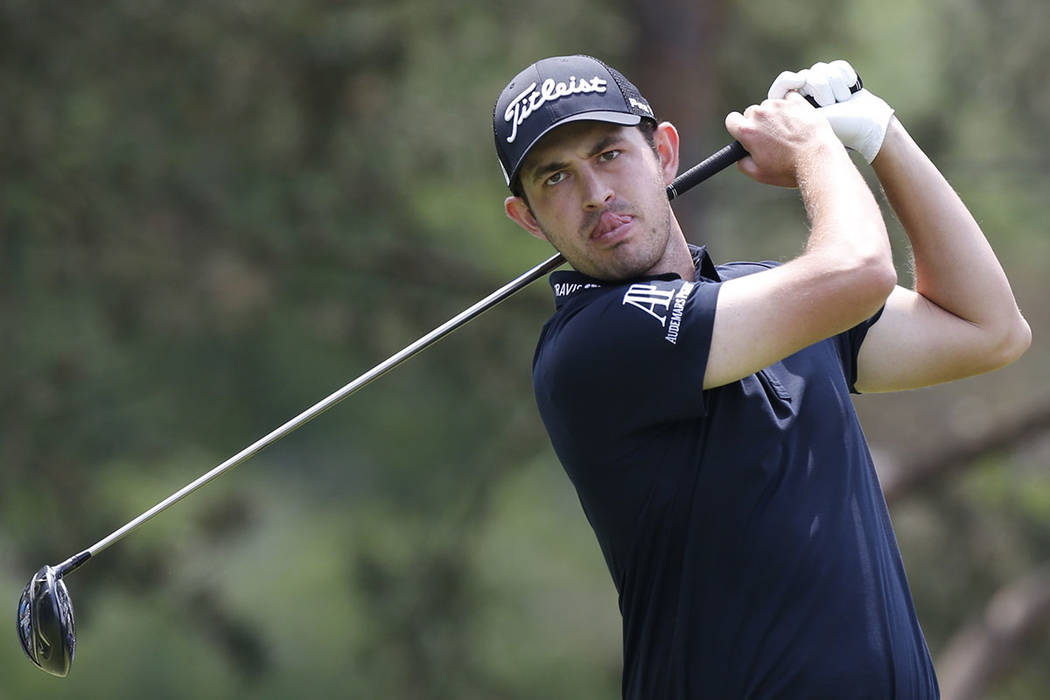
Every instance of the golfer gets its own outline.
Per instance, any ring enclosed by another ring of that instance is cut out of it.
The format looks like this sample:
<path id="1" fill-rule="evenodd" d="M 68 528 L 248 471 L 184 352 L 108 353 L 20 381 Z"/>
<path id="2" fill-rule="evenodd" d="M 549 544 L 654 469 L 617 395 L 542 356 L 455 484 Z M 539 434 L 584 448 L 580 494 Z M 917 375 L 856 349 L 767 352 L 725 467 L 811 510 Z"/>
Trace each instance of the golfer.
<path id="1" fill-rule="evenodd" d="M 994 253 L 965 206 L 882 100 L 867 90 L 851 93 L 857 74 L 844 60 L 778 76 L 763 103 L 727 115 L 726 128 L 750 153 L 737 167 L 759 183 L 798 188 L 808 220 L 797 222 L 805 252 L 788 262 L 713 263 L 704 248 L 690 245 L 664 194 L 679 168 L 679 135 L 623 75 L 594 58 L 575 56 L 543 59 L 521 72 L 506 86 L 493 111 L 496 147 L 511 193 L 505 211 L 522 229 L 551 243 L 575 269 L 551 274 L 556 310 L 543 329 L 534 359 L 534 393 L 549 436 L 593 527 L 618 592 L 623 622 L 624 699 L 759 698 L 936 699 L 939 689 L 873 464 L 849 394 L 914 388 L 993 370 L 1017 359 L 1030 344 L 1030 332 Z M 886 227 L 876 200 L 846 149 L 870 163 L 910 241 L 914 259 L 915 289 L 898 287 Z"/>

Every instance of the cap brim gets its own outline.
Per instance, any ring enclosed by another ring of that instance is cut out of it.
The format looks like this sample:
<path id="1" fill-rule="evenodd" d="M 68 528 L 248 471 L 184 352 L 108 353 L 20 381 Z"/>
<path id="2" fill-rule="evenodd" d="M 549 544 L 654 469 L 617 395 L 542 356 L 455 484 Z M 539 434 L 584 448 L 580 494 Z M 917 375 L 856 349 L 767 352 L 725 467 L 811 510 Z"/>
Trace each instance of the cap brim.
<path id="1" fill-rule="evenodd" d="M 635 114 L 603 110 L 583 112 L 567 116 L 552 124 L 536 136 L 523 152 L 521 157 L 510 174 L 506 176 L 508 186 L 520 172 L 521 166 L 531 151 L 541 139 L 555 129 L 568 123 L 580 121 L 597 121 L 627 126 L 635 126 L 641 123 L 642 117 Z"/>

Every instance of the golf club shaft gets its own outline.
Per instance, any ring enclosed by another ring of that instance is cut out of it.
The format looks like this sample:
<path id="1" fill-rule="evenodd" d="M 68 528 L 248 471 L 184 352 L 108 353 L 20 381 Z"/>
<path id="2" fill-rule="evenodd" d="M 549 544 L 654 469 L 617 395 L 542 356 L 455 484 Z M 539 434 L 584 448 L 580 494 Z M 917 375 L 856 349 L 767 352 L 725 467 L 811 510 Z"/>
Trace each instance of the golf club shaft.
<path id="1" fill-rule="evenodd" d="M 486 311 L 563 264 L 565 259 L 558 253 L 533 268 L 422 337 L 223 462 L 90 547 L 54 567 L 59 577 L 78 568 L 91 557 L 104 550 L 161 512 L 274 442 L 279 440 L 307 423 L 369 383 Z M 733 142 L 676 178 L 667 188 L 668 199 L 673 200 L 694 186 L 739 160 L 747 154 L 739 142 Z"/>

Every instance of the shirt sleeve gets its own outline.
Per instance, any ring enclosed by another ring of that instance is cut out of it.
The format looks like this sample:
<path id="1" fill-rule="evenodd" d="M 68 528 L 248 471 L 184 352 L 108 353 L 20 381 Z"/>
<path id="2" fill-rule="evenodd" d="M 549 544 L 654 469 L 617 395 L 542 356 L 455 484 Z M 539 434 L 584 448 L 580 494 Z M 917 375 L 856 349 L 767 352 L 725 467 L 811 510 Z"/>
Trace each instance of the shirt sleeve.
<path id="1" fill-rule="evenodd" d="M 858 371 L 857 360 L 860 348 L 870 328 L 881 316 L 884 309 L 880 308 L 873 316 L 850 329 L 832 338 L 846 382 L 851 393 L 859 394 L 855 386 Z M 773 261 L 765 261 L 754 263 L 730 263 L 726 265 L 719 266 L 719 273 L 723 279 L 730 279 L 772 268 L 779 265 Z"/>
<path id="2" fill-rule="evenodd" d="M 860 349 L 869 330 L 878 320 L 886 307 L 881 307 L 873 316 L 847 331 L 835 337 L 836 345 L 843 370 L 850 392 L 854 394 L 860 394 L 855 385 L 858 378 L 858 357 Z"/>
<path id="3" fill-rule="evenodd" d="M 534 382 L 541 413 L 585 431 L 601 431 L 611 415 L 616 415 L 616 425 L 638 428 L 704 414 L 703 380 L 710 348 L 719 283 L 658 279 L 600 291 L 593 300 L 546 329 L 534 363 Z"/>

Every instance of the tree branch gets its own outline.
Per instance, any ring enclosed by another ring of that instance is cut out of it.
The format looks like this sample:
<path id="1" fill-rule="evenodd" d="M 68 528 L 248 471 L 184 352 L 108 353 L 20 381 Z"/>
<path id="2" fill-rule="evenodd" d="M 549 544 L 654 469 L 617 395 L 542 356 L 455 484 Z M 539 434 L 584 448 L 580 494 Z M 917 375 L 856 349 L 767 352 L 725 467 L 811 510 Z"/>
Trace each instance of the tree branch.
<path id="1" fill-rule="evenodd" d="M 982 457 L 995 452 L 1012 447 L 1050 429 L 1050 400 L 1021 417 L 998 424 L 981 433 L 940 448 L 936 452 L 900 462 L 889 460 L 879 461 L 879 474 L 886 500 L 890 502 L 916 490 L 928 487 L 942 478 L 965 469 Z"/>
<path id="2" fill-rule="evenodd" d="M 983 617 L 966 626 L 948 644 L 937 662 L 943 700 L 981 700 L 992 683 L 1006 672 L 1022 650 L 1024 644 L 1035 632 L 1045 629 L 1050 620 L 1050 562 L 996 592 L 986 608 Z"/>

